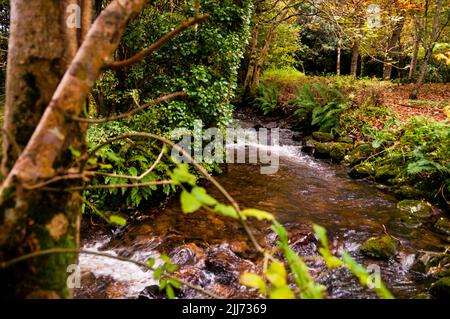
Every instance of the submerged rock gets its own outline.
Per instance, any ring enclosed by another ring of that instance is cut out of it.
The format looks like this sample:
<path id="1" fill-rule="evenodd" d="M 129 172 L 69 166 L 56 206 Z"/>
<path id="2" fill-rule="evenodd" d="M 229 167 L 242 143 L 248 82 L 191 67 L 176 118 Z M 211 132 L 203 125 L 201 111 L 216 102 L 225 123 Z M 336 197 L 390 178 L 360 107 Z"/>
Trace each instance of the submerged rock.
<path id="1" fill-rule="evenodd" d="M 375 172 L 373 167 L 370 163 L 364 162 L 353 167 L 349 173 L 349 176 L 356 179 L 365 178 L 370 176 L 374 174 L 374 172 Z"/>
<path id="2" fill-rule="evenodd" d="M 444 299 L 445 298 L 450 298 L 450 277 L 445 277 L 440 279 L 431 285 L 430 289 L 430 293 L 435 297 Z"/>
<path id="3" fill-rule="evenodd" d="M 331 145 L 330 155 L 334 162 L 341 162 L 347 154 L 352 148 L 352 145 L 343 143 L 335 143 Z"/>
<path id="4" fill-rule="evenodd" d="M 386 235 L 381 237 L 372 237 L 367 240 L 362 244 L 360 248 L 360 252 L 369 257 L 375 258 L 386 259 L 390 258 L 396 254 L 398 245 L 398 241 L 390 236 Z"/>
<path id="5" fill-rule="evenodd" d="M 314 139 L 320 142 L 329 142 L 333 141 L 334 138 L 332 134 L 328 133 L 320 132 L 313 132 L 312 135 Z"/>
<path id="6" fill-rule="evenodd" d="M 444 217 L 440 217 L 436 222 L 434 225 L 434 228 L 436 232 L 446 235 L 450 235 L 450 221 L 449 219 Z"/>
<path id="7" fill-rule="evenodd" d="M 411 217 L 421 219 L 425 219 L 430 217 L 434 214 L 432 209 L 426 202 L 418 200 L 404 200 L 397 203 L 397 208 L 402 211 L 410 214 Z"/>

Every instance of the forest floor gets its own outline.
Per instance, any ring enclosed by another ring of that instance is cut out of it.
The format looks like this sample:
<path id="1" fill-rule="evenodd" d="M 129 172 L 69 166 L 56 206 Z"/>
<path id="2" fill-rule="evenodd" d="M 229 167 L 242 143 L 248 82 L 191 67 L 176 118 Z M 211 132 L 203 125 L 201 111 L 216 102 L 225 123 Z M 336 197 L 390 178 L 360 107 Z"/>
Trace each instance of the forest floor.
<path id="1" fill-rule="evenodd" d="M 435 83 L 429 84 L 427 83 L 421 88 L 418 100 L 410 100 L 408 96 L 413 87 L 413 84 L 395 85 L 385 90 L 383 96 L 384 104 L 392 109 L 394 113 L 399 114 L 401 122 L 405 122 L 410 118 L 416 116 L 424 116 L 432 118 L 438 121 L 443 121 L 447 119 L 447 116 L 444 108 L 450 105 L 450 84 Z"/>

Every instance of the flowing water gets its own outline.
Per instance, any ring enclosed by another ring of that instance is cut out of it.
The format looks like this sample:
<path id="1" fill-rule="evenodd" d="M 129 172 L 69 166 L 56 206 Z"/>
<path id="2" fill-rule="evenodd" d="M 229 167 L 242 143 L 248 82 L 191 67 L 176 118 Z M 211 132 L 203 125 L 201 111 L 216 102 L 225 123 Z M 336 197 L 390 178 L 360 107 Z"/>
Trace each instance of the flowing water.
<path id="1" fill-rule="evenodd" d="M 414 229 L 403 226 L 399 220 L 402 213 L 396 209 L 397 200 L 377 185 L 368 182 L 353 180 L 348 177 L 346 168 L 316 159 L 301 152 L 299 144 L 292 140 L 292 131 L 281 129 L 280 165 L 277 174 L 266 175 L 260 174 L 260 164 L 229 164 L 224 174 L 218 176 L 218 180 L 242 206 L 271 211 L 290 232 L 292 245 L 302 256 L 317 255 L 317 246 L 310 227 L 313 222 L 327 228 L 331 244 L 336 254 L 346 249 L 364 266 L 376 265 L 380 267 L 381 276 L 396 297 L 407 298 L 424 291 L 429 284 L 428 279 L 409 270 L 420 251 L 441 251 L 443 243 L 439 237 L 425 227 Z M 147 217 L 133 223 L 124 230 L 114 234 L 108 234 L 85 241 L 85 248 L 104 251 L 143 261 L 162 252 L 167 253 L 183 265 L 180 271 L 185 278 L 228 297 L 250 297 L 236 281 L 222 273 L 256 269 L 261 263 L 250 251 L 248 241 L 239 223 L 221 218 L 210 213 L 202 212 L 186 216 L 181 213 L 178 201 L 175 197 L 162 209 L 149 213 Z M 96 256 L 82 256 L 80 260 L 83 277 L 82 288 L 75 291 L 77 297 L 137 298 L 145 288 L 155 284 L 150 271 L 127 263 Z M 346 269 L 327 271 L 322 262 L 310 262 L 311 272 L 317 280 L 327 286 L 328 298 L 372 298 L 374 293 L 362 287 Z M 384 231 L 401 240 L 398 256 L 387 261 L 368 259 L 358 253 L 358 246 L 369 237 L 383 235 Z M 274 242 L 274 238 L 265 222 L 253 222 L 256 236 L 261 243 Z M 205 185 L 209 192 L 220 199 L 220 193 L 210 185 Z M 187 298 L 202 296 L 192 292 L 181 296 Z"/>

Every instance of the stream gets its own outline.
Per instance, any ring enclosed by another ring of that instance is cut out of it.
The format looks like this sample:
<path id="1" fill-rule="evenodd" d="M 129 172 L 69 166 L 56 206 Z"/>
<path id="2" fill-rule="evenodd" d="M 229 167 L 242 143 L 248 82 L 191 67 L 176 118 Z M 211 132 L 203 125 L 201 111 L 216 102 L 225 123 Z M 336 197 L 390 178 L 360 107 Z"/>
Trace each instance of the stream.
<path id="1" fill-rule="evenodd" d="M 294 132 L 288 129 L 280 129 L 280 159 L 278 172 L 270 175 L 262 175 L 258 164 L 228 164 L 224 173 L 216 178 L 243 207 L 252 207 L 272 212 L 288 230 L 292 249 L 305 258 L 315 279 L 327 287 L 327 298 L 375 298 L 374 292 L 360 286 L 356 278 L 345 269 L 328 270 L 322 260 L 318 259 L 318 244 L 311 227 L 313 222 L 327 228 L 331 247 L 336 254 L 346 250 L 364 266 L 375 265 L 379 267 L 382 279 L 397 298 L 410 298 L 427 290 L 430 283 L 429 277 L 413 272 L 410 268 L 420 252 L 441 251 L 444 243 L 440 237 L 424 227 L 413 229 L 400 224 L 401 211 L 396 208 L 397 200 L 379 185 L 361 180 L 354 180 L 348 177 L 346 167 L 316 159 L 300 151 L 300 143 L 293 140 Z M 206 212 L 183 215 L 177 198 L 173 197 L 163 208 L 155 209 L 132 222 L 123 229 L 106 230 L 102 228 L 91 230 L 82 240 L 83 248 L 126 257 L 145 262 L 151 257 L 157 257 L 162 253 L 168 254 L 180 267 L 177 276 L 228 298 L 258 298 L 257 293 L 239 285 L 239 272 L 261 270 L 262 259 L 251 249 L 251 245 L 239 222 Z M 75 289 L 75 298 L 163 298 L 164 294 L 159 291 L 150 271 L 133 264 L 99 256 L 81 255 L 79 261 L 82 273 L 81 288 Z M 370 237 L 383 235 L 384 230 L 401 241 L 397 256 L 386 261 L 367 258 L 361 255 L 358 250 L 360 244 Z M 274 247 L 276 238 L 265 221 L 250 221 L 257 239 L 264 247 Z M 180 298 L 204 298 L 202 294 L 184 286 L 176 295 Z M 219 199 L 221 194 L 211 185 L 205 184 L 208 192 Z M 240 122 L 245 127 L 252 127 L 253 123 Z"/>

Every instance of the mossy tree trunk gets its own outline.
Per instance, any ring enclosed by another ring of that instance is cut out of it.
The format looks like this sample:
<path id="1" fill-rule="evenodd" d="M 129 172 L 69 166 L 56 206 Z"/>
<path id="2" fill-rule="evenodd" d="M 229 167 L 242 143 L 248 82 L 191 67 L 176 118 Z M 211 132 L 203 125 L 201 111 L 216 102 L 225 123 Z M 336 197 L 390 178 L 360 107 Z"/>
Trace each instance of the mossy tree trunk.
<path id="1" fill-rule="evenodd" d="M 8 83 L 7 126 L 13 138 L 20 134 L 19 127 L 14 127 L 14 114 L 23 119 L 23 124 L 30 131 L 27 139 L 23 141 L 25 147 L 19 155 L 8 149 L 4 166 L 8 174 L 0 189 L 0 260 L 3 261 L 34 252 L 51 248 L 73 248 L 77 246 L 79 231 L 78 223 L 80 215 L 80 194 L 75 192 L 62 192 L 61 188 L 72 184 L 67 182 L 52 184 L 53 190 L 31 187 L 43 181 L 78 170 L 78 165 L 70 151 L 70 147 L 84 152 L 85 144 L 85 126 L 76 121 L 71 120 L 70 116 L 79 116 L 88 96 L 106 61 L 112 57 L 128 21 L 142 10 L 145 0 L 114 0 L 100 15 L 83 42 L 65 73 L 65 68 L 71 59 L 66 50 L 72 48 L 65 37 L 73 37 L 73 30 L 65 30 L 64 17 L 66 10 L 59 1 L 36 0 L 30 1 L 18 0 L 13 2 L 12 12 L 11 45 Z M 68 254 L 54 254 L 29 259 L 0 271 L 0 297 L 15 297 L 64 298 L 72 296 L 66 284 L 68 266 L 76 261 L 77 256 Z M 34 108 L 34 112 L 41 111 L 40 119 L 22 117 L 30 114 L 28 107 Z M 35 59 L 42 63 L 45 72 L 40 73 L 34 64 Z M 49 66 L 47 59 L 51 60 L 56 71 Z M 50 81 L 54 81 L 54 86 L 47 90 Z M 49 31 L 46 37 L 38 33 Z M 77 32 L 78 40 L 83 33 Z M 44 98 L 49 100 L 47 108 Z M 36 40 L 35 45 L 29 43 Z"/>

